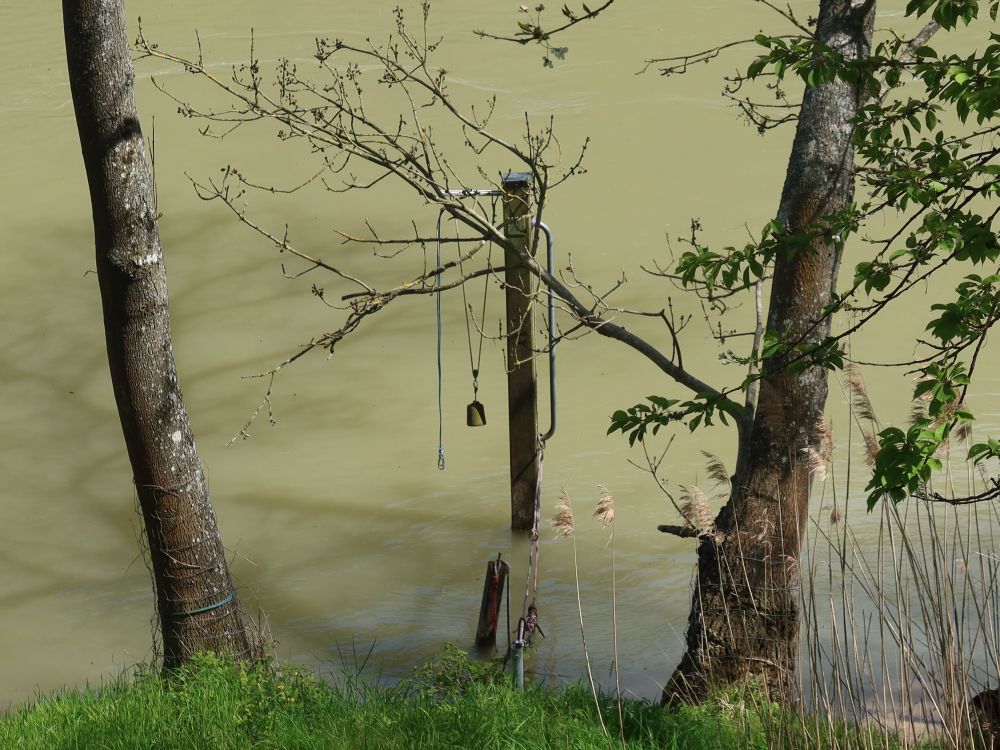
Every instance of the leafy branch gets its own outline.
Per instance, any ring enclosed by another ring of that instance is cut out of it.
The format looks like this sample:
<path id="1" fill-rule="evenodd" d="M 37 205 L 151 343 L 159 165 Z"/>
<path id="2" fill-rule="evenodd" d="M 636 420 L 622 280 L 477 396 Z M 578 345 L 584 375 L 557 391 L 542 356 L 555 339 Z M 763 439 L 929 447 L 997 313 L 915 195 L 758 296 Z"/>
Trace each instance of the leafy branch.
<path id="1" fill-rule="evenodd" d="M 542 46 L 545 51 L 542 64 L 546 67 L 554 67 L 553 58 L 560 60 L 565 59 L 569 47 L 558 47 L 551 44 L 552 37 L 569 29 L 580 23 L 594 19 L 613 4 L 616 0 L 607 0 L 593 9 L 583 2 L 578 10 L 564 4 L 560 11 L 563 21 L 554 26 L 543 26 L 543 14 L 546 10 L 544 3 L 539 3 L 531 8 L 527 5 L 521 5 L 519 11 L 528 19 L 516 22 L 519 30 L 513 35 L 499 35 L 480 30 L 473 31 L 480 38 L 510 42 L 522 45 L 536 43 Z"/>

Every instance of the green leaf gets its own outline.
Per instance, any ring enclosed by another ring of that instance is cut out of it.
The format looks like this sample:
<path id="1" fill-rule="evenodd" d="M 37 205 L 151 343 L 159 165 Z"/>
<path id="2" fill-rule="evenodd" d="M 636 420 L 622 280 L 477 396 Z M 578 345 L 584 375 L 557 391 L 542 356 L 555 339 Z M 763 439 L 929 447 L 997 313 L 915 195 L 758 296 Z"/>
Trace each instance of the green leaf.
<path id="1" fill-rule="evenodd" d="M 755 78 L 761 74 L 769 61 L 767 57 L 760 57 L 748 66 L 746 76 L 751 79 Z"/>

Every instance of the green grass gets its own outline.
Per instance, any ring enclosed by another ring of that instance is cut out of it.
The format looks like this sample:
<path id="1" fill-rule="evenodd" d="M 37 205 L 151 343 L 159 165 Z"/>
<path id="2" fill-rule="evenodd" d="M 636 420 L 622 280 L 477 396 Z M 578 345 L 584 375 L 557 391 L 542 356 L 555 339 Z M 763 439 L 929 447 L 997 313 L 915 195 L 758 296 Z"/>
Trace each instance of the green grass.
<path id="1" fill-rule="evenodd" d="M 417 673 L 416 679 L 387 690 L 350 678 L 337 687 L 295 668 L 242 667 L 216 657 L 203 655 L 168 679 L 148 670 L 101 687 L 51 695 L 0 718 L 0 748 L 35 750 L 133 750 L 146 749 L 277 750 L 320 749 L 371 750 L 458 748 L 481 750 L 516 748 L 619 748 L 617 710 L 610 699 L 602 706 L 614 743 L 604 737 L 589 690 L 574 687 L 558 692 L 535 687 L 519 694 L 490 665 L 470 662 L 453 649 Z M 770 748 L 768 727 L 781 710 L 769 704 L 753 704 L 721 696 L 702 705 L 667 711 L 645 701 L 628 701 L 623 706 L 626 744 L 632 750 L 686 748 Z"/>

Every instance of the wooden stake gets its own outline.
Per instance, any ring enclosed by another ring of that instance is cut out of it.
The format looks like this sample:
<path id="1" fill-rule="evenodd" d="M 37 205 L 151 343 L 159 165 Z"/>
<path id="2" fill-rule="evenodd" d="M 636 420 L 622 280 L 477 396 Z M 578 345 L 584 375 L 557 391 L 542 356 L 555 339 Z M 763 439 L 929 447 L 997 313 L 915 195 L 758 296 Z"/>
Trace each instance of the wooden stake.
<path id="1" fill-rule="evenodd" d="M 481 648 L 493 648 L 496 644 L 496 634 L 509 566 L 499 559 L 488 562 L 476 638 L 476 647 Z"/>
<path id="2" fill-rule="evenodd" d="M 508 250 L 505 259 L 505 280 L 510 462 L 511 492 L 511 529 L 517 531 L 531 531 L 534 520 L 535 491 L 538 472 L 538 449 L 537 389 L 533 349 L 532 279 L 529 271 L 521 262 L 519 255 Z M 504 176 L 504 224 L 506 236 L 520 252 L 531 252 L 530 196 L 531 174 L 510 172 Z"/>

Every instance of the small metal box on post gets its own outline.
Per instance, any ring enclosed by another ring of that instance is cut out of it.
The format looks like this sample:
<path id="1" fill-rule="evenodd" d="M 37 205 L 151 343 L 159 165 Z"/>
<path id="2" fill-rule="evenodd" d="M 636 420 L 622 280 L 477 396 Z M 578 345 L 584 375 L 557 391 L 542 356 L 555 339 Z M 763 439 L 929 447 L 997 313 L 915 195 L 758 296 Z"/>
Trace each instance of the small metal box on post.
<path id="1" fill-rule="evenodd" d="M 505 250 L 506 345 L 508 391 L 511 494 L 511 528 L 515 531 L 529 531 L 533 528 L 536 484 L 538 473 L 538 441 L 537 390 L 533 343 L 534 322 L 532 276 L 522 260 L 524 254 L 533 252 L 531 225 L 530 197 L 531 177 L 529 173 L 508 172 L 503 178 L 503 207 L 505 236 L 515 248 Z"/>

